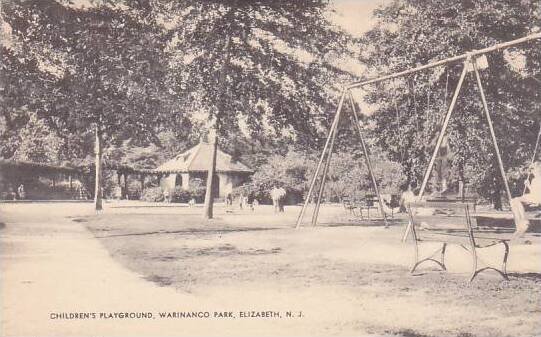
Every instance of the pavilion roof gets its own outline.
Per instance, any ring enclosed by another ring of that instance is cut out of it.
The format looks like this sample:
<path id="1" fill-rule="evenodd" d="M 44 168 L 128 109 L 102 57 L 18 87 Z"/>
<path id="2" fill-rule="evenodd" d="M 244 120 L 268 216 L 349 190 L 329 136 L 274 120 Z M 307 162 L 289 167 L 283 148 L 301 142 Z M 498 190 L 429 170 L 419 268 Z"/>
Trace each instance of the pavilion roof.
<path id="1" fill-rule="evenodd" d="M 158 173 L 178 173 L 201 172 L 207 172 L 212 154 L 212 145 L 206 142 L 202 142 L 194 147 L 176 156 L 172 159 L 157 167 L 154 171 Z M 216 172 L 232 172 L 249 174 L 254 172 L 249 167 L 238 161 L 234 161 L 231 156 L 218 148 L 216 160 Z"/>
<path id="2" fill-rule="evenodd" d="M 5 159 L 0 159 L 0 168 L 10 168 L 12 169 L 30 171 L 44 173 L 67 173 L 65 174 L 74 173 L 79 173 L 81 172 L 80 168 L 76 167 L 71 167 L 67 166 L 42 163 L 26 161 L 22 161 Z"/>

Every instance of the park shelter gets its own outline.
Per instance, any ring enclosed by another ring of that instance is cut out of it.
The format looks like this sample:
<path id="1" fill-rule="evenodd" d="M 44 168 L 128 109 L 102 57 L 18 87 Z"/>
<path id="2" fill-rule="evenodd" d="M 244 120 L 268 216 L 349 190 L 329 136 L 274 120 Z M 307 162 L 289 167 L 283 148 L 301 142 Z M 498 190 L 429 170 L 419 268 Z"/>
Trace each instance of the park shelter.
<path id="1" fill-rule="evenodd" d="M 24 184 L 27 194 L 26 198 L 52 199 L 59 198 L 63 198 L 75 191 L 73 184 L 73 179 L 79 180 L 84 174 L 81 168 L 67 166 L 33 162 L 2 159 L 0 157 L 0 200 L 10 200 L 14 199 L 14 194 L 20 184 Z M 46 185 L 50 185 L 47 191 L 38 191 L 34 190 L 40 178 L 47 180 Z M 60 186 L 65 182 L 67 186 Z"/>
<path id="2" fill-rule="evenodd" d="M 186 190 L 193 186 L 194 180 L 199 180 L 205 184 L 208 173 L 208 168 L 210 164 L 212 155 L 212 144 L 202 141 L 199 144 L 179 154 L 172 159 L 164 163 L 155 169 L 153 172 L 164 175 L 160 182 L 162 188 L 171 190 L 179 186 Z M 222 198 L 232 192 L 233 188 L 239 186 L 245 182 L 253 172 L 250 168 L 240 162 L 230 155 L 218 148 L 216 160 L 216 171 L 213 195 L 215 197 Z"/>

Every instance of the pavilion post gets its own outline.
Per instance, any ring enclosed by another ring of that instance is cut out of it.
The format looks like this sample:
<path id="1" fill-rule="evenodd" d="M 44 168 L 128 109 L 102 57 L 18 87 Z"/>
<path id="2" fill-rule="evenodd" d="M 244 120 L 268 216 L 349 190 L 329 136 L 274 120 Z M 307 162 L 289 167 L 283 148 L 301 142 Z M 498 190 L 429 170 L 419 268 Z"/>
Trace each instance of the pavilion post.
<path id="1" fill-rule="evenodd" d="M 509 202 L 511 202 L 512 197 L 509 186 L 506 176 L 506 173 L 501 156 L 501 153 L 498 145 L 492 120 L 488 107 L 478 68 L 476 59 L 472 59 L 472 63 L 475 75 L 476 81 L 479 91 L 483 107 L 489 128 L 496 155 L 498 162 L 499 168 L 504 184 Z M 516 218 L 515 221 L 516 224 Z"/>
<path id="2" fill-rule="evenodd" d="M 379 206 L 384 220 L 385 227 L 388 227 L 387 217 L 383 207 L 383 202 L 377 182 L 374 175 L 372 166 L 369 155 L 368 149 L 365 142 L 359 122 L 360 122 L 357 110 L 354 103 L 353 97 L 350 90 L 349 92 L 349 100 L 352 108 L 354 120 L 359 136 L 366 163 L 372 182 L 373 187 L 378 199 Z"/>
<path id="3" fill-rule="evenodd" d="M 99 130 L 99 124 L 97 124 L 95 131 L 95 194 L 94 196 L 95 210 L 99 211 L 103 209 L 102 202 L 102 188 L 101 184 L 102 184 L 101 180 L 102 174 L 101 176 L 102 170 L 102 154 L 101 133 Z"/>
<path id="4" fill-rule="evenodd" d="M 129 174 L 126 172 L 123 173 L 124 181 L 124 185 L 123 198 L 127 200 L 128 199 L 129 199 L 128 182 L 128 180 Z"/>
<path id="5" fill-rule="evenodd" d="M 68 175 L 69 191 L 72 191 L 73 187 L 73 182 L 72 175 L 70 174 Z"/>
<path id="6" fill-rule="evenodd" d="M 142 196 L 143 191 L 144 193 L 145 183 L 145 176 L 144 174 L 140 174 L 140 181 L 141 193 L 141 198 Z"/>
<path id="7" fill-rule="evenodd" d="M 423 196 L 438 153 L 439 151 L 453 112 L 460 91 L 467 73 L 468 64 L 472 58 L 467 57 L 463 64 L 463 69 L 461 74 L 456 88 L 451 101 L 450 105 L 444 120 L 443 125 L 440 131 L 436 145 L 431 158 L 427 169 L 425 173 L 418 197 L 419 201 Z M 404 243 L 411 229 L 411 225 L 410 221 L 407 226 L 403 236 L 402 240 Z"/>

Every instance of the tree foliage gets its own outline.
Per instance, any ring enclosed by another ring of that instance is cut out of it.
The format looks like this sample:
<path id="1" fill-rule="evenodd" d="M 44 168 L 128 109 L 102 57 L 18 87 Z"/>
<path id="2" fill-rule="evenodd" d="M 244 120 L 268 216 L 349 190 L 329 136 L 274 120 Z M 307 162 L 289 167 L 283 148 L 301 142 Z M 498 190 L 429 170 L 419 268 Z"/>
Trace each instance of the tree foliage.
<path id="1" fill-rule="evenodd" d="M 427 0 L 395 0 L 376 11 L 377 25 L 363 37 L 362 62 L 368 65 L 372 74 L 391 73 L 525 36 L 539 30 L 541 11 L 534 1 L 516 1 L 500 0 L 488 2 Z M 452 64 L 383 83 L 367 88 L 367 102 L 379 104 L 372 118 L 374 127 L 373 134 L 380 146 L 388 149 L 392 160 L 402 162 L 409 183 L 419 184 L 435 144 L 435 139 L 457 83 L 463 65 Z M 537 41 L 521 45 L 511 49 L 487 54 L 489 68 L 480 72 L 502 154 L 505 167 L 512 171 L 522 167 L 532 153 L 541 114 L 541 43 Z M 453 180 L 463 179 L 480 194 L 497 202 L 502 187 L 486 120 L 472 72 L 466 77 L 449 130 L 449 145 L 454 154 L 452 162 Z"/>
<path id="2" fill-rule="evenodd" d="M 322 131 L 321 122 L 325 123 L 336 99 L 336 89 L 333 84 L 337 82 L 337 77 L 344 74 L 330 64 L 330 59 L 346 52 L 347 35 L 329 22 L 325 15 L 329 1 L 320 0 L 286 1 L 258 1 L 252 2 L 231 0 L 227 1 L 168 1 L 154 4 L 173 24 L 168 33 L 171 38 L 168 49 L 172 56 L 171 64 L 176 80 L 175 88 L 185 100 L 187 110 L 202 114 L 206 119 L 216 122 L 220 135 L 243 131 L 256 138 L 293 133 L 299 142 L 314 144 L 314 135 Z"/>

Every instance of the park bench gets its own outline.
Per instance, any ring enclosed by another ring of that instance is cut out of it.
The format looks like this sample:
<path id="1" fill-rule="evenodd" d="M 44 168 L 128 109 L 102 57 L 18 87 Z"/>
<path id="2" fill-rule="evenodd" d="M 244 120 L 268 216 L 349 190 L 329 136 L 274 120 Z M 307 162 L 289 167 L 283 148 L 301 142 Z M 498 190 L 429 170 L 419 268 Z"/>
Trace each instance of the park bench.
<path id="1" fill-rule="evenodd" d="M 475 212 L 476 212 L 477 208 L 477 203 L 478 201 L 476 197 L 470 196 L 465 196 L 463 197 L 454 198 L 444 197 L 431 197 L 426 201 L 433 202 L 443 202 L 445 203 L 452 202 L 467 203 L 471 205 L 470 211 Z"/>
<path id="2" fill-rule="evenodd" d="M 442 270 L 446 271 L 445 258 L 445 252 L 448 244 L 456 244 L 463 248 L 470 253 L 472 260 L 472 270 L 469 281 L 471 282 L 481 272 L 487 270 L 497 271 L 503 278 L 507 280 L 506 264 L 509 253 L 509 229 L 501 230 L 494 228 L 477 226 L 475 219 L 469 214 L 474 207 L 473 203 L 452 201 L 446 202 L 440 201 L 436 202 L 428 201 L 422 202 L 410 203 L 407 208 L 411 226 L 410 230 L 414 247 L 414 263 L 410 271 L 412 273 L 422 264 L 429 261 L 437 264 Z M 478 257 L 478 250 L 502 244 L 504 251 L 500 269 L 485 263 L 484 267 L 478 268 L 480 262 L 484 262 Z M 441 243 L 441 247 L 426 257 L 420 257 L 419 248 L 421 242 L 436 242 Z M 428 208 L 443 210 L 447 212 L 439 215 L 416 214 L 416 210 Z"/>
<path id="3" fill-rule="evenodd" d="M 353 198 L 346 197 L 342 197 L 342 203 L 345 210 L 351 215 L 356 217 L 357 215 L 355 211 L 356 208 L 355 201 Z"/>
<path id="4" fill-rule="evenodd" d="M 364 215 L 363 210 L 366 211 L 366 215 L 367 219 L 370 219 L 370 209 L 373 208 L 377 210 L 379 210 L 379 206 L 378 204 L 379 202 L 376 196 L 372 195 L 366 195 L 364 198 L 360 199 L 358 203 L 357 203 L 361 219 L 364 219 Z"/>

